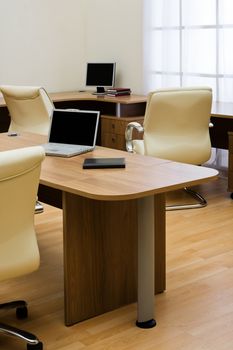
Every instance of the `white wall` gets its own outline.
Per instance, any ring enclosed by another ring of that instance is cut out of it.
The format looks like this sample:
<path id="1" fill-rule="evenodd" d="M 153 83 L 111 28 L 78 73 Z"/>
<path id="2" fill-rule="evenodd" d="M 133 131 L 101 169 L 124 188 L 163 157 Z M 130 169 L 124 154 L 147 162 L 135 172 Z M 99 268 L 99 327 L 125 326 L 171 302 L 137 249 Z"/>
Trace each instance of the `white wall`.
<path id="1" fill-rule="evenodd" d="M 142 92 L 142 0 L 86 0 L 86 10 L 87 14 L 86 29 L 86 55 L 87 61 L 115 61 L 117 65 L 117 76 L 116 85 L 127 87 L 131 87 L 134 93 L 138 93 Z"/>
<path id="2" fill-rule="evenodd" d="M 84 25 L 83 10 L 83 0 L 68 0 L 64 1 L 60 0 L 0 0 L 0 45 L 1 49 L 0 58 L 0 84 L 19 84 L 43 85 L 50 91 L 68 90 L 76 88 L 80 73 L 80 64 L 85 58 L 85 53 L 83 50 L 84 42 L 83 44 L 84 36 L 83 31 Z"/>
<path id="3" fill-rule="evenodd" d="M 65 91 L 85 88 L 86 61 L 117 61 L 117 86 L 130 86 L 134 92 L 140 93 L 142 80 L 142 29 L 141 0 L 26 0 L 0 0 L 0 84 L 42 85 L 49 91 Z"/>

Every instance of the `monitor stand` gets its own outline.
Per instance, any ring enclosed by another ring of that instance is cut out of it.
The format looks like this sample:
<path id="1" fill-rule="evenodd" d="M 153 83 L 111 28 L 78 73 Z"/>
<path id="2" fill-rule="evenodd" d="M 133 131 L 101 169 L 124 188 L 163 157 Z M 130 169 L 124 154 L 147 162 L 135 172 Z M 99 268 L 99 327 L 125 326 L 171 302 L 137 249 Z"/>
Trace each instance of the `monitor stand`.
<path id="1" fill-rule="evenodd" d="M 93 93 L 93 95 L 105 95 L 106 94 L 105 89 L 104 87 L 98 86 L 97 85 L 96 92 Z"/>

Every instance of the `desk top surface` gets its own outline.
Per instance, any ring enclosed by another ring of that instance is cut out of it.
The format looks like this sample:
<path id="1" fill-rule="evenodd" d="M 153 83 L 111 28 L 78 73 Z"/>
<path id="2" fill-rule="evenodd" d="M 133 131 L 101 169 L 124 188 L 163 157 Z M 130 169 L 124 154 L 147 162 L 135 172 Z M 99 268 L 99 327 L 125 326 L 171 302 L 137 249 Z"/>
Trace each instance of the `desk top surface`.
<path id="1" fill-rule="evenodd" d="M 142 95 L 138 95 L 132 94 L 130 95 L 113 97 L 105 95 L 94 95 L 88 91 L 84 92 L 79 92 L 76 91 L 72 92 L 65 92 L 51 93 L 49 94 L 53 101 L 56 102 L 68 101 L 77 100 L 97 101 L 113 103 L 129 104 L 146 102 L 147 101 L 147 97 Z"/>
<path id="2" fill-rule="evenodd" d="M 98 200 L 125 200 L 139 198 L 158 193 L 161 193 L 206 182 L 217 177 L 218 172 L 213 169 L 174 162 L 152 157 L 147 157 L 126 152 L 102 147 L 96 147 L 96 149 L 92 152 L 69 158 L 47 156 L 43 162 L 42 166 L 40 183 L 67 192 Z M 18 136 L 10 137 L 5 132 L 0 135 L 0 151 L 30 146 L 46 142 L 46 137 L 28 133 L 24 133 Z M 83 170 L 82 165 L 85 158 L 90 158 L 93 157 L 125 157 L 126 161 L 126 169 L 89 169 Z"/>

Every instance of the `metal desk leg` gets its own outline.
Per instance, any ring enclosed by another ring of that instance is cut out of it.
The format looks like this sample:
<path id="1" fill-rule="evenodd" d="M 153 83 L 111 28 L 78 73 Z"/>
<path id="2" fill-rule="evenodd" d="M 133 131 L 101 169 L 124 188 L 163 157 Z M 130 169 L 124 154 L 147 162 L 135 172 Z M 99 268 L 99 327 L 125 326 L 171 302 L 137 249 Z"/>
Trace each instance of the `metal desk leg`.
<path id="1" fill-rule="evenodd" d="M 154 318 L 154 196 L 150 196 L 144 198 L 138 199 L 138 313 L 137 318 L 136 325 L 141 328 L 151 328 L 155 326 L 156 322 Z"/>

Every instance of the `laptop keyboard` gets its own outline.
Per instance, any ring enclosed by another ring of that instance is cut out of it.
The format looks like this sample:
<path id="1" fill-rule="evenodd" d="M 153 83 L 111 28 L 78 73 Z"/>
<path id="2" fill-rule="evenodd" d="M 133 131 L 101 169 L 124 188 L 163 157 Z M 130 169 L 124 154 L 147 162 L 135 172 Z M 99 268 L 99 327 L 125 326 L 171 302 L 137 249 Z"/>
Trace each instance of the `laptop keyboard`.
<path id="1" fill-rule="evenodd" d="M 57 152 L 59 153 L 63 151 L 66 153 L 78 152 L 77 153 L 77 154 L 86 153 L 84 152 L 90 151 L 94 148 L 89 146 L 76 145 L 62 144 L 53 143 L 43 144 L 46 153 L 47 152 L 52 152 L 56 153 Z"/>

